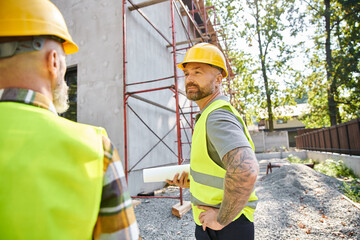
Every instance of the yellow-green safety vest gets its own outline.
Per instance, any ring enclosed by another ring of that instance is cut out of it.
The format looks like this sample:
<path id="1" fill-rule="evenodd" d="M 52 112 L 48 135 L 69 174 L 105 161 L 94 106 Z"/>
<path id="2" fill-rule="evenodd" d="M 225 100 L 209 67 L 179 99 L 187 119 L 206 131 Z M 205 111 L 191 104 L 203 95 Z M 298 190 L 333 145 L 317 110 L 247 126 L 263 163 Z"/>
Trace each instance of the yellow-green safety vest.
<path id="1" fill-rule="evenodd" d="M 204 205 L 219 208 L 223 199 L 224 187 L 224 181 L 226 170 L 215 163 L 208 154 L 206 136 L 206 122 L 209 114 L 215 110 L 221 108 L 226 108 L 236 115 L 244 127 L 245 134 L 253 149 L 255 149 L 249 133 L 241 117 L 235 108 L 230 105 L 226 100 L 217 100 L 206 107 L 195 125 L 195 127 L 192 139 L 191 157 L 190 164 L 190 188 L 192 209 L 195 223 L 199 225 L 202 225 L 199 220 L 199 216 L 202 211 L 205 211 L 197 208 L 198 205 Z M 246 206 L 234 219 L 235 220 L 243 214 L 253 223 L 253 214 L 255 210 L 258 199 L 253 191 Z"/>
<path id="2" fill-rule="evenodd" d="M 0 238 L 12 240 L 88 240 L 92 239 L 92 234 L 97 218 L 100 206 L 103 178 L 103 153 L 102 136 L 105 132 L 103 129 L 73 122 L 58 116 L 46 109 L 21 103 L 9 102 L 0 102 Z"/>

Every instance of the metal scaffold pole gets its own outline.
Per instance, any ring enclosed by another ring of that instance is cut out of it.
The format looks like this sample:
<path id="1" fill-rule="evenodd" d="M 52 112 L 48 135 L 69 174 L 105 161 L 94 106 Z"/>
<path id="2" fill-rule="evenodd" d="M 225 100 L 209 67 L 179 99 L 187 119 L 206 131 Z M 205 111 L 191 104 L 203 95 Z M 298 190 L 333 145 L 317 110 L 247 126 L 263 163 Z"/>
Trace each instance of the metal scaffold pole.
<path id="1" fill-rule="evenodd" d="M 178 164 L 180 165 L 182 162 L 182 154 L 181 135 L 180 122 L 179 103 L 178 82 L 177 72 L 176 49 L 175 29 L 174 14 L 174 4 L 175 4 L 174 0 L 171 0 L 171 17 L 172 33 L 172 37 L 173 57 L 174 72 L 175 90 L 176 108 L 176 112 L 177 132 L 177 137 L 178 157 Z M 183 205 L 182 189 L 180 187 L 180 204 Z"/>
<path id="2" fill-rule="evenodd" d="M 124 153 L 125 171 L 125 175 L 127 182 L 128 180 L 128 165 L 127 144 L 127 108 L 126 79 L 126 16 L 125 12 L 126 0 L 122 0 L 122 15 L 123 25 L 122 23 L 123 29 L 122 33 L 123 35 L 123 102 L 124 122 L 124 131 L 123 129 L 124 135 Z"/>

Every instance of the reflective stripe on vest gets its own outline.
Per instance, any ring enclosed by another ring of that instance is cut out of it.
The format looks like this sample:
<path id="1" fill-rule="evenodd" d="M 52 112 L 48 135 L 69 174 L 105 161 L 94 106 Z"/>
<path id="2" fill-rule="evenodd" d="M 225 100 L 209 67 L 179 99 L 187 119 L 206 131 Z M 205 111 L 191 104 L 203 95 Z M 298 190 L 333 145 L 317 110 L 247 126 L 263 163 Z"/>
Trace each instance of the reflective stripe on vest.
<path id="1" fill-rule="evenodd" d="M 221 204 L 211 205 L 208 204 L 201 201 L 197 199 L 190 193 L 191 204 L 192 202 L 193 204 L 193 205 L 197 206 L 201 205 L 208 206 L 216 208 L 220 208 Z M 258 200 L 256 200 L 254 201 L 249 202 L 245 205 L 248 207 L 255 209 L 258 203 Z"/>
<path id="2" fill-rule="evenodd" d="M 103 161 L 104 155 L 102 143 L 102 133 L 103 129 L 73 122 L 57 116 L 48 110 L 41 108 L 21 103 L 9 102 L 0 102 L 0 231 L 1 239 L 26 240 L 54 239 L 63 240 L 91 240 L 93 231 L 98 216 L 101 198 L 103 178 Z"/>
<path id="3" fill-rule="evenodd" d="M 238 113 L 227 101 L 221 100 L 216 100 L 207 107 L 202 113 L 195 126 L 195 127 L 192 139 L 191 158 L 190 163 L 190 187 L 192 207 L 193 209 L 194 220 L 198 225 L 202 225 L 198 219 L 200 214 L 203 210 L 198 209 L 196 206 L 201 205 L 211 206 L 219 209 L 223 198 L 224 177 L 225 179 L 226 170 L 217 165 L 210 157 L 208 154 L 206 139 L 206 121 L 209 114 L 214 110 L 225 107 L 235 114 L 244 127 L 245 134 L 254 150 L 254 146 L 249 133 L 243 121 Z M 258 199 L 253 191 L 245 208 L 233 219 L 236 220 L 242 213 L 251 221 L 253 221 L 253 215 Z"/>
<path id="4" fill-rule="evenodd" d="M 224 178 L 217 177 L 198 172 L 194 171 L 195 170 L 190 169 L 190 174 L 195 182 L 215 188 L 222 190 L 223 190 Z M 203 205 L 212 207 L 219 208 L 221 204 L 216 204 L 214 205 L 205 203 L 201 201 L 195 197 L 190 193 L 191 202 L 195 205 L 197 206 L 199 205 Z M 255 209 L 257 205 L 258 201 L 254 200 L 247 203 L 246 206 Z"/>

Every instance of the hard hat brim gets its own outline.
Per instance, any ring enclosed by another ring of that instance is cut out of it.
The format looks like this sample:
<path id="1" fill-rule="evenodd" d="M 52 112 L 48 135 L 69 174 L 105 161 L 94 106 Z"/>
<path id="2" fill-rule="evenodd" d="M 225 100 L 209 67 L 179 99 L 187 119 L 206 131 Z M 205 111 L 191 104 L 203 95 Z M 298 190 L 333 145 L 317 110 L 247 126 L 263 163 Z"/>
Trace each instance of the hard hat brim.
<path id="1" fill-rule="evenodd" d="M 185 69 L 184 65 L 182 64 L 191 63 L 202 63 L 216 66 L 222 69 L 223 70 L 222 73 L 223 78 L 226 78 L 228 75 L 228 71 L 221 66 L 221 64 L 209 63 L 207 62 L 209 61 L 193 60 L 188 60 L 190 61 L 185 61 L 181 63 L 177 64 L 177 67 L 184 71 Z"/>

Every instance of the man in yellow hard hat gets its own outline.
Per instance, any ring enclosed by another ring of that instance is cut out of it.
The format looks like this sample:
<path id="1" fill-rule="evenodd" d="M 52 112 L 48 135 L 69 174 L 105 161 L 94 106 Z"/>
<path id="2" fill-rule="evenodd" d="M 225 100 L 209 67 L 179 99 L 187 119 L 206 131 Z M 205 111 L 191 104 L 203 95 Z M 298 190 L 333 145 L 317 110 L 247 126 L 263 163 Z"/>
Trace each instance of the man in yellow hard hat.
<path id="1" fill-rule="evenodd" d="M 73 122 L 56 115 L 68 109 L 67 97 L 67 86 L 64 80 L 66 69 L 65 55 L 74 53 L 79 49 L 68 32 L 64 19 L 59 10 L 49 0 L 1 0 L 0 5 L 0 214 L 0 238 L 12 240 L 45 240 L 139 239 L 139 231 L 118 152 L 110 141 L 104 129 L 88 125 Z"/>
<path id="2" fill-rule="evenodd" d="M 254 146 L 248 131 L 240 115 L 229 103 L 226 97 L 221 95 L 221 81 L 228 75 L 224 54 L 215 46 L 208 43 L 199 43 L 187 51 L 184 61 L 177 66 L 184 71 L 186 92 L 187 98 L 196 102 L 200 109 L 200 113 L 196 117 L 196 122 L 192 139 L 190 166 L 190 174 L 184 173 L 179 177 L 177 173 L 173 179 L 166 182 L 183 187 L 190 187 L 192 209 L 196 225 L 195 236 L 197 240 L 227 240 L 254 239 L 253 215 L 257 201 L 254 189 L 258 171 L 258 164 L 254 152 Z"/>

